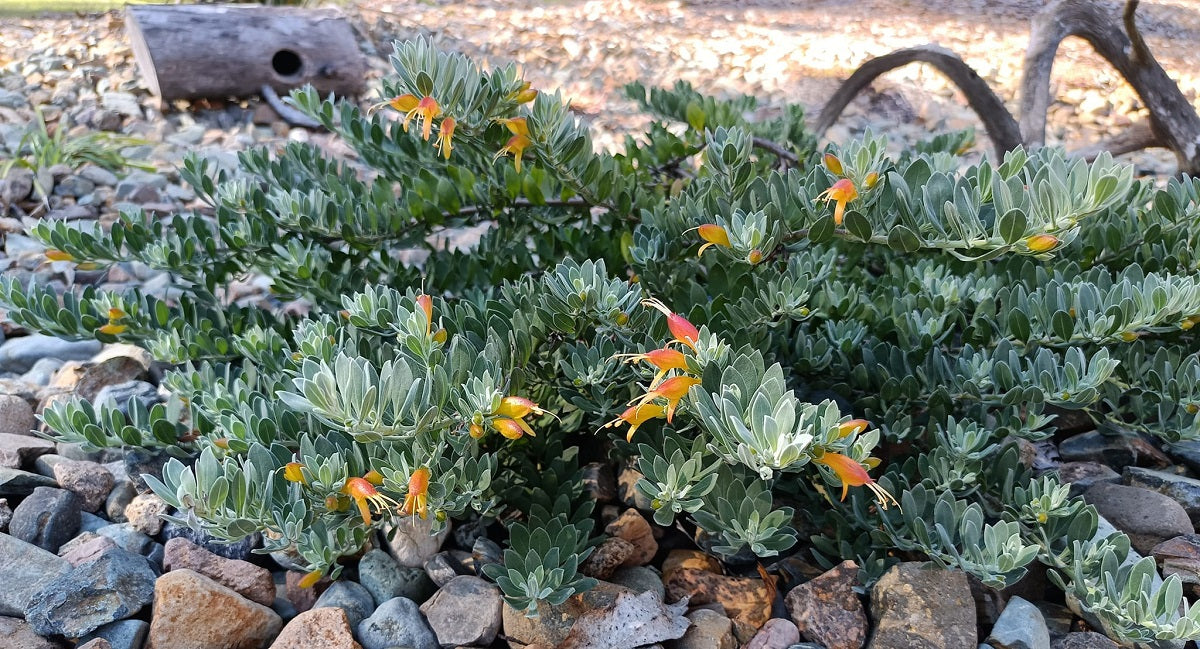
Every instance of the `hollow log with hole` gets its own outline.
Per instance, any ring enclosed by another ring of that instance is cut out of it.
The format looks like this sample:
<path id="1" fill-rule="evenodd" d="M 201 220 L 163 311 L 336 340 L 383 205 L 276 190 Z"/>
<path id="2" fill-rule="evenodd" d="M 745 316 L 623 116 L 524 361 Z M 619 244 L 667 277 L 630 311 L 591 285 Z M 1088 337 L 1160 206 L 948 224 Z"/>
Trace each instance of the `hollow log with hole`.
<path id="1" fill-rule="evenodd" d="M 334 10 L 311 10 L 286 7 L 264 7 L 217 5 L 128 5 L 125 23 L 136 61 L 150 90 L 164 100 L 237 97 L 259 94 L 264 84 L 280 93 L 311 83 L 320 93 L 347 96 L 359 95 L 366 89 L 366 61 L 360 51 L 354 30 L 341 14 Z"/>

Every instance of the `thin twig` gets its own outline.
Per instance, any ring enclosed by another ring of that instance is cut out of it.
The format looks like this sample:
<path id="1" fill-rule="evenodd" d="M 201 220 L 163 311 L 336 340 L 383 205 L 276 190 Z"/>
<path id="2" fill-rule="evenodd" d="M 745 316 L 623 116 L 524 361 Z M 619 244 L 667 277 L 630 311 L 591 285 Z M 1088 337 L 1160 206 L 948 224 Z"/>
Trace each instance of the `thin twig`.
<path id="1" fill-rule="evenodd" d="M 793 166 L 798 164 L 799 160 L 797 156 L 780 144 L 760 137 L 753 137 L 752 142 L 753 146 L 767 151 L 775 155 L 780 161 Z"/>

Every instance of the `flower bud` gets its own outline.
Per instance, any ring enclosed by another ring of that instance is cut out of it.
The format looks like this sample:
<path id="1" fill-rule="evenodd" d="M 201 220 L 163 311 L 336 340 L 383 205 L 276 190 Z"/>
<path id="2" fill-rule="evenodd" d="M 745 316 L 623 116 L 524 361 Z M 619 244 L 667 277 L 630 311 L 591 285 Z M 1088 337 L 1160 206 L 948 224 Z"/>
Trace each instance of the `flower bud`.
<path id="1" fill-rule="evenodd" d="M 1058 245 L 1059 239 L 1053 235 L 1044 233 L 1027 237 L 1026 244 L 1030 251 L 1037 253 L 1050 251 Z"/>
<path id="2" fill-rule="evenodd" d="M 842 176 L 844 172 L 841 162 L 837 156 L 830 152 L 825 154 L 824 155 L 824 164 L 829 171 L 835 175 Z"/>

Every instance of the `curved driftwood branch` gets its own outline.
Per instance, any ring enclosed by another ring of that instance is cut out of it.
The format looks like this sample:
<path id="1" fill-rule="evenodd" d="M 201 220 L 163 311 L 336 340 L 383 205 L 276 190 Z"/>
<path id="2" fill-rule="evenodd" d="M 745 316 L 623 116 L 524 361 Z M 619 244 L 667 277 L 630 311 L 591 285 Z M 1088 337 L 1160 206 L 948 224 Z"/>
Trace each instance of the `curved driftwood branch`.
<path id="1" fill-rule="evenodd" d="M 1113 157 L 1149 148 L 1157 148 L 1166 146 L 1153 130 L 1148 121 L 1140 121 L 1129 127 L 1112 138 L 1099 143 L 1078 149 L 1070 152 L 1072 156 L 1082 157 L 1091 162 L 1103 152 L 1109 152 Z"/>
<path id="2" fill-rule="evenodd" d="M 925 45 L 896 51 L 868 61 L 856 70 L 839 88 L 823 108 L 813 130 L 819 138 L 836 121 L 851 100 L 879 76 L 891 70 L 916 62 L 928 63 L 944 75 L 965 94 L 971 108 L 981 119 L 998 157 L 1021 144 L 1021 132 L 1017 122 L 1001 100 L 978 74 L 953 52 L 936 45 Z"/>
<path id="3" fill-rule="evenodd" d="M 1177 155 L 1180 171 L 1195 175 L 1200 173 L 1200 116 L 1148 50 L 1136 27 L 1134 16 L 1138 4 L 1137 0 L 1130 0 L 1118 21 L 1116 7 L 1093 0 L 1054 0 L 1034 19 L 1021 88 L 1021 130 L 1027 145 L 1044 146 L 1047 115 L 1050 102 L 1050 78 L 1053 64 L 1060 42 L 1071 35 L 1083 38 L 1121 74 L 1134 89 L 1150 113 L 1149 125 L 1157 140 Z"/>

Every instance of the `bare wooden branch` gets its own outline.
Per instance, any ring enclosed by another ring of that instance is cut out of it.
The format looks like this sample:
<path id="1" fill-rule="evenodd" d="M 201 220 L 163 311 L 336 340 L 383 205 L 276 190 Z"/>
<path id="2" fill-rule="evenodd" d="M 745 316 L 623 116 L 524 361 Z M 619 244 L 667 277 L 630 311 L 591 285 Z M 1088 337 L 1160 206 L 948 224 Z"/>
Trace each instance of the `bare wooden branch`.
<path id="1" fill-rule="evenodd" d="M 1200 116 L 1148 50 L 1134 23 L 1137 0 L 1126 3 L 1122 22 L 1116 19 L 1118 11 L 1114 5 L 1094 0 L 1054 0 L 1033 20 L 1021 91 L 1021 129 L 1026 145 L 1044 146 L 1047 114 L 1050 103 L 1050 77 L 1055 56 L 1061 41 L 1070 36 L 1082 37 L 1129 82 L 1151 114 L 1149 126 L 1158 140 L 1176 154 L 1181 172 L 1200 175 Z"/>
<path id="2" fill-rule="evenodd" d="M 1021 131 L 1016 120 L 1001 100 L 974 70 L 953 52 L 936 45 L 925 45 L 892 52 L 866 62 L 847 79 L 823 108 L 813 130 L 819 138 L 836 121 L 850 101 L 875 79 L 888 71 L 916 62 L 928 63 L 945 76 L 965 94 L 969 105 L 982 121 L 998 157 L 1021 144 Z"/>
<path id="3" fill-rule="evenodd" d="M 292 126 L 314 129 L 321 128 L 321 124 L 299 110 L 285 103 L 276 93 L 270 85 L 264 84 L 260 90 L 261 96 L 283 121 Z"/>
<path id="4" fill-rule="evenodd" d="M 1115 156 L 1151 148 L 1158 148 L 1166 146 L 1154 131 L 1148 121 L 1140 121 L 1129 127 L 1112 138 L 1071 152 L 1072 156 L 1082 157 L 1090 162 L 1094 160 L 1103 152 L 1108 152 Z"/>
<path id="5" fill-rule="evenodd" d="M 780 144 L 764 138 L 754 137 L 752 142 L 753 146 L 767 151 L 774 155 L 786 166 L 793 166 L 799 163 L 796 155 Z"/>

